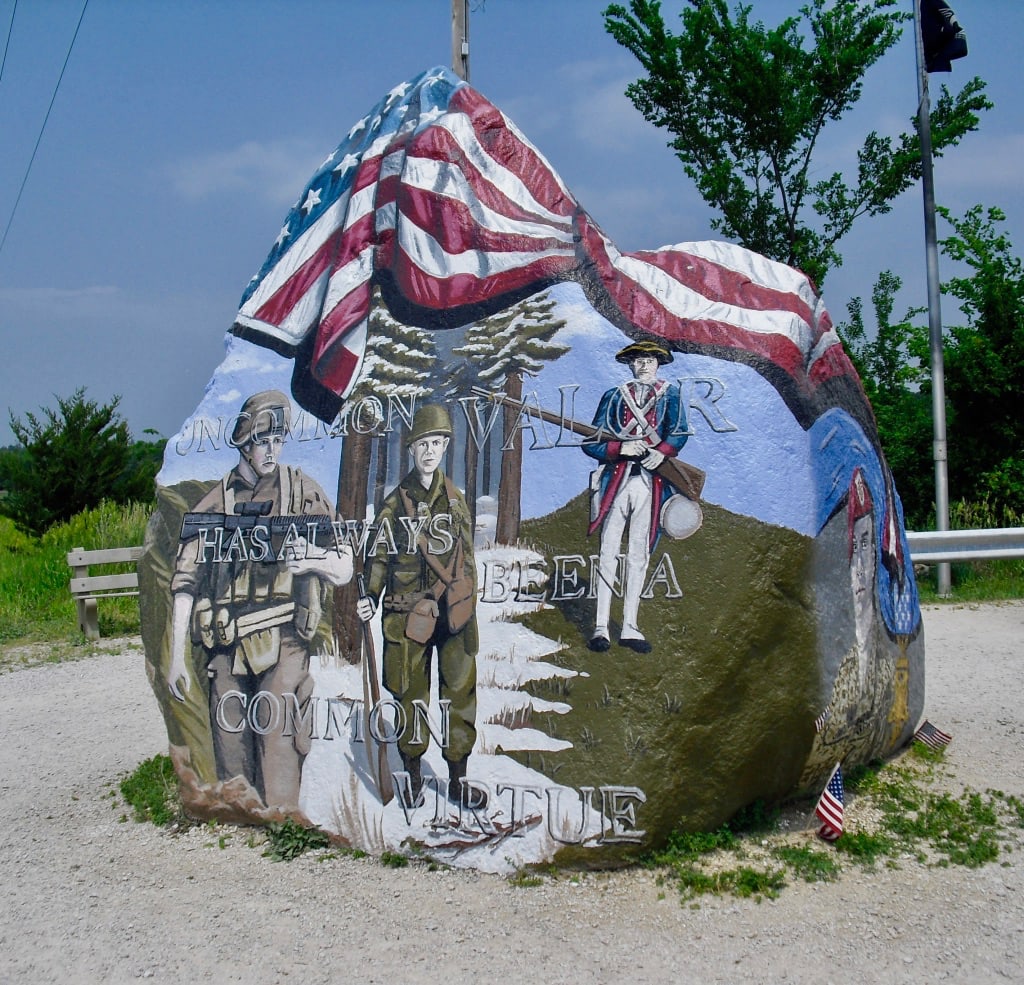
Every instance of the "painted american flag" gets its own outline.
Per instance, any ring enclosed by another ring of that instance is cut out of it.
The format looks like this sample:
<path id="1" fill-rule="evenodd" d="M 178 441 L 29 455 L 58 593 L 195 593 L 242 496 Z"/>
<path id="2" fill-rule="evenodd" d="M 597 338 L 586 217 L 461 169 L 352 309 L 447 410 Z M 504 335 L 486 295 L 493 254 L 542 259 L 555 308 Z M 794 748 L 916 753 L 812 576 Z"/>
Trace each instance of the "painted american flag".
<path id="1" fill-rule="evenodd" d="M 844 830 L 844 806 L 845 800 L 843 779 L 840 764 L 837 763 L 833 772 L 820 797 L 815 809 L 815 814 L 822 822 L 818 833 L 821 838 L 830 842 L 838 839 Z"/>
<path id="2" fill-rule="evenodd" d="M 372 287 L 380 285 L 393 312 L 408 323 L 439 327 L 465 324 L 557 282 L 578 281 L 597 310 L 633 338 L 656 336 L 682 351 L 698 351 L 751 364 L 774 384 L 804 427 L 837 398 L 825 390 L 842 391 L 844 406 L 865 405 L 855 375 L 811 282 L 797 270 L 721 241 L 681 244 L 648 251 L 621 253 L 582 208 L 545 159 L 495 106 L 444 68 L 436 68 L 392 90 L 322 164 L 292 208 L 263 267 L 244 292 L 233 332 L 297 358 L 296 399 L 314 413 L 327 412 L 355 385 L 363 355 Z M 313 378 L 313 388 L 302 386 L 305 372 Z"/>

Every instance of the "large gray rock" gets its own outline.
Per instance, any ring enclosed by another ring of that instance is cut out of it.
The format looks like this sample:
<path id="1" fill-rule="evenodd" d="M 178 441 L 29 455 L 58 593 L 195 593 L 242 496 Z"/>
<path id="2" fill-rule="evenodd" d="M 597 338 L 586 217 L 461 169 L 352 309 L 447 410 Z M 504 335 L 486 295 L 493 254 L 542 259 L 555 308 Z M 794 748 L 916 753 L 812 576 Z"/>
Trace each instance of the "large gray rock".
<path id="1" fill-rule="evenodd" d="M 925 694 L 921 620 L 899 503 L 864 393 L 813 288 L 800 273 L 725 243 L 693 243 L 624 255 L 599 230 L 539 154 L 483 97 L 440 68 L 395 89 L 342 141 L 297 200 L 263 268 L 246 290 L 224 357 L 195 413 L 169 443 L 141 570 L 146 655 L 187 804 L 196 814 L 260 822 L 292 815 L 372 852 L 414 843 L 439 860 L 493 870 L 548 860 L 591 866 L 616 864 L 660 843 L 673 828 L 715 828 L 748 803 L 819 791 L 837 761 L 847 766 L 892 753 L 910 738 Z"/>

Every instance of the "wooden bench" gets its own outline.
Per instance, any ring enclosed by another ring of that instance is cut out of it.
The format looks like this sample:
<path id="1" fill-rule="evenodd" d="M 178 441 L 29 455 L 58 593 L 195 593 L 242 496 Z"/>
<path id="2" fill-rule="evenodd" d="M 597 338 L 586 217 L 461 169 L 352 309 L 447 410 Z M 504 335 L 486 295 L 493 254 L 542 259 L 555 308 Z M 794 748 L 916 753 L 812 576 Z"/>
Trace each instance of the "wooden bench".
<path id="1" fill-rule="evenodd" d="M 139 594 L 137 572 L 122 574 L 89 576 L 90 565 L 105 565 L 119 563 L 135 563 L 143 556 L 142 546 L 88 551 L 81 548 L 75 548 L 67 554 L 67 562 L 72 571 L 69 588 L 76 605 L 80 629 L 88 639 L 95 640 L 100 638 L 98 622 L 97 601 L 102 598 L 124 596 L 135 596 Z"/>

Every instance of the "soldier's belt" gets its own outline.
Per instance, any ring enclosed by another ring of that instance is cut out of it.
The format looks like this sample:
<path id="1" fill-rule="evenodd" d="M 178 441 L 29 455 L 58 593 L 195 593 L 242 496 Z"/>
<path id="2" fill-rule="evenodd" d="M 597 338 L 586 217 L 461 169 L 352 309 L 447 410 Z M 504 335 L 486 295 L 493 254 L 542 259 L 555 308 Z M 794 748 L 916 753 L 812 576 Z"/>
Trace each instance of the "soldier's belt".
<path id="1" fill-rule="evenodd" d="M 294 618 L 295 606 L 294 602 L 289 602 L 241 615 L 236 618 L 237 636 L 242 637 L 291 622 Z"/>
<path id="2" fill-rule="evenodd" d="M 392 612 L 403 613 L 407 613 L 411 612 L 417 603 L 427 598 L 435 598 L 434 594 L 430 592 L 422 591 L 402 594 L 386 595 L 383 601 L 384 607 Z"/>

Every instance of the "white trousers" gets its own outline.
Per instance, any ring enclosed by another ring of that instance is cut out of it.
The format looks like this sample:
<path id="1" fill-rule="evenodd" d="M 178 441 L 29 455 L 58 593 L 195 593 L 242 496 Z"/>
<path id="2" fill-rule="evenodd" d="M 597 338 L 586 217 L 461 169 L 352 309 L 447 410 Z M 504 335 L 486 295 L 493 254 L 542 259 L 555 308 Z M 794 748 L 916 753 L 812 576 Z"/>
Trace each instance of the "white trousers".
<path id="1" fill-rule="evenodd" d="M 620 486 L 602 525 L 599 561 L 599 578 L 597 588 L 597 606 L 594 635 L 609 638 L 609 622 L 611 602 L 623 537 L 628 524 L 628 535 L 625 559 L 623 617 L 621 638 L 643 638 L 638 626 L 638 609 L 650 558 L 649 541 L 651 518 L 652 484 L 651 474 L 643 468 L 638 476 L 627 475 Z"/>

